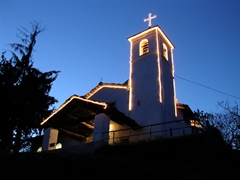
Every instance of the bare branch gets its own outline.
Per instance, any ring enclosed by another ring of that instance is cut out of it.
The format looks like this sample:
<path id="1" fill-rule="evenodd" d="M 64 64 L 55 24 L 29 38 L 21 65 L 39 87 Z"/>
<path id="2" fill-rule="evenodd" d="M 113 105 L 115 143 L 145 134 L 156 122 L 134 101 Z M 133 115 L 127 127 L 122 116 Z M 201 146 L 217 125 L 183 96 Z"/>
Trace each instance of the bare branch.
<path id="1" fill-rule="evenodd" d="M 234 111 L 235 108 L 236 107 L 231 108 L 229 107 L 229 103 L 227 102 L 226 101 L 224 106 L 223 103 L 224 102 L 218 102 L 218 105 L 223 108 L 223 109 L 227 111 L 231 114 L 238 117 L 239 119 L 240 117 L 240 115 L 238 115 L 238 111 L 235 110 L 236 112 L 230 110 L 233 109 Z"/>

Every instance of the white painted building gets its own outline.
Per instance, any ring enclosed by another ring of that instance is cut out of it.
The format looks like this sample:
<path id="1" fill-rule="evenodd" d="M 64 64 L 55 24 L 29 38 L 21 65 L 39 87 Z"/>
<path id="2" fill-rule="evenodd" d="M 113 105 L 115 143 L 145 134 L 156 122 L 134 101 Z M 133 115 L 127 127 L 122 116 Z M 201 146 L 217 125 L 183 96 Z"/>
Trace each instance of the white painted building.
<path id="1" fill-rule="evenodd" d="M 174 66 L 173 53 L 174 45 L 158 25 L 151 28 L 151 18 L 149 18 L 149 28 L 128 38 L 130 45 L 130 63 L 129 78 L 124 84 L 108 83 L 101 82 L 84 96 L 73 95 L 52 114 L 41 123 L 46 128 L 42 147 L 44 151 L 54 149 L 60 142 L 63 148 L 81 144 L 94 144 L 94 142 L 100 142 L 114 143 L 124 141 L 135 141 L 141 139 L 166 138 L 174 136 L 178 136 L 192 133 L 195 121 L 191 110 L 187 105 L 178 103 L 176 96 L 176 92 L 174 78 Z"/>

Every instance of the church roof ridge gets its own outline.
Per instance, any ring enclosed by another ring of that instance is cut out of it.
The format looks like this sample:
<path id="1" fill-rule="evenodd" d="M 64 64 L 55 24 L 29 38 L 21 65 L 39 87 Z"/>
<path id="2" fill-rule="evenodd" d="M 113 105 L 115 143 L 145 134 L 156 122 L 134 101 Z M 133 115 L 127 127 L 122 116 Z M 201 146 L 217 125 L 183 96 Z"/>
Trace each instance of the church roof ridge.
<path id="1" fill-rule="evenodd" d="M 83 96 L 87 99 L 89 99 L 91 96 L 104 87 L 111 88 L 115 88 L 128 89 L 129 87 L 128 88 L 128 83 L 126 83 L 127 81 L 126 82 L 122 84 L 120 83 L 108 83 L 98 82 L 100 83 L 86 94 Z"/>

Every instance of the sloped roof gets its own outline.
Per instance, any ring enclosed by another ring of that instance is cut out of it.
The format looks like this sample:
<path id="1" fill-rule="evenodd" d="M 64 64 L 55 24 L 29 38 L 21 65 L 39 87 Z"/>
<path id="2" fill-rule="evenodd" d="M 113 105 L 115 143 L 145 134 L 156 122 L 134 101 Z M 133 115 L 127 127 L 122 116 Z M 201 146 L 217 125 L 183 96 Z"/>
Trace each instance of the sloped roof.
<path id="1" fill-rule="evenodd" d="M 191 109 L 187 104 L 183 104 L 177 103 L 177 109 L 181 110 L 183 114 L 184 119 L 186 119 L 185 122 L 189 124 L 190 124 L 190 120 L 194 120 L 196 119 L 194 115 L 194 114 Z"/>
<path id="2" fill-rule="evenodd" d="M 89 92 L 84 96 L 87 100 L 88 99 L 94 94 L 98 91 L 103 88 L 112 88 L 125 89 L 129 89 L 128 85 L 128 81 L 127 80 L 124 84 L 114 83 L 105 83 L 101 82 Z"/>
<path id="3" fill-rule="evenodd" d="M 163 31 L 157 24 L 156 26 L 150 27 L 148 29 L 138 33 L 129 37 L 128 40 L 131 41 L 136 38 L 139 37 L 140 37 L 144 34 L 148 33 L 150 31 L 157 30 L 160 35 L 161 35 L 171 48 L 172 49 L 176 48 L 175 47 L 168 37 L 167 36 Z"/>
<path id="4" fill-rule="evenodd" d="M 96 114 L 105 113 L 112 120 L 119 124 L 125 124 L 134 129 L 140 128 L 140 125 L 138 124 L 132 119 L 121 112 L 116 108 L 111 105 L 104 102 L 95 101 L 87 99 L 84 97 L 73 95 L 63 104 L 51 115 L 42 122 L 41 125 L 45 124 L 47 126 L 55 128 L 61 131 L 66 134 L 74 137 L 80 139 L 85 139 L 93 132 L 94 126 L 94 118 Z"/>

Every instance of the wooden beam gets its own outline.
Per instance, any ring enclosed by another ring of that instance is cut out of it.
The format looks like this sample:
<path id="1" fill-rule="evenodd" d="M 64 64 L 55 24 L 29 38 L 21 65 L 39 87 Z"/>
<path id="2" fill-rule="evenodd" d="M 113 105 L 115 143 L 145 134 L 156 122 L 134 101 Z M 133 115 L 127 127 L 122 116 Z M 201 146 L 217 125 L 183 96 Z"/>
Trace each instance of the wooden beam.
<path id="1" fill-rule="evenodd" d="M 74 116 L 70 114 L 64 113 L 65 114 L 70 118 L 76 120 L 77 120 L 79 119 Z"/>
<path id="2" fill-rule="evenodd" d="M 79 122 L 88 128 L 92 130 L 95 128 L 91 125 L 87 123 L 82 121 L 83 122 Z M 63 113 L 65 115 L 66 115 L 70 118 L 76 120 L 78 120 L 78 118 L 70 114 L 64 112 L 60 112 Z"/>
<path id="3" fill-rule="evenodd" d="M 59 130 L 73 136 L 83 139 L 87 139 L 88 138 L 84 136 L 76 133 L 74 133 L 70 131 L 68 131 L 62 128 L 58 128 L 58 130 Z"/>
<path id="4" fill-rule="evenodd" d="M 80 123 L 91 129 L 92 130 L 95 128 L 91 125 L 85 122 L 82 122 Z"/>

